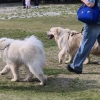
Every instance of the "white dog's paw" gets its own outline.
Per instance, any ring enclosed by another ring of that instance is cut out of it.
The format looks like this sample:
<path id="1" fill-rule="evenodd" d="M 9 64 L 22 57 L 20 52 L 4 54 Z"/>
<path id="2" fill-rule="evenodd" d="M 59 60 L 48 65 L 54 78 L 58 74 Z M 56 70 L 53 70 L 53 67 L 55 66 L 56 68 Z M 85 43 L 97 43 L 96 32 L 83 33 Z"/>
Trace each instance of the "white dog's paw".
<path id="1" fill-rule="evenodd" d="M 88 58 L 86 58 L 83 63 L 84 64 L 88 64 L 90 62 Z"/>
<path id="2" fill-rule="evenodd" d="M 12 82 L 16 82 L 20 80 L 16 79 L 12 78 L 14 79 L 11 79 Z"/>
<path id="3" fill-rule="evenodd" d="M 43 86 L 44 84 L 44 82 L 41 82 L 40 85 Z"/>
<path id="4" fill-rule="evenodd" d="M 31 82 L 32 80 L 33 79 L 26 78 L 21 81 L 26 82 Z"/>
<path id="5" fill-rule="evenodd" d="M 71 62 L 68 60 L 69 61 L 65 61 L 65 64 L 67 64 Z"/>
<path id="6" fill-rule="evenodd" d="M 44 81 L 39 84 L 42 86 L 47 84 L 47 79 L 48 79 L 46 75 L 44 78 Z"/>
<path id="7" fill-rule="evenodd" d="M 87 56 L 83 63 L 84 64 L 88 64 L 90 62 L 90 58 L 91 57 Z"/>
<path id="8" fill-rule="evenodd" d="M 59 61 L 60 65 L 62 62 L 62 60 L 60 58 Z"/>
<path id="9" fill-rule="evenodd" d="M 24 79 L 21 81 L 25 82 L 28 82 L 28 79 Z"/>

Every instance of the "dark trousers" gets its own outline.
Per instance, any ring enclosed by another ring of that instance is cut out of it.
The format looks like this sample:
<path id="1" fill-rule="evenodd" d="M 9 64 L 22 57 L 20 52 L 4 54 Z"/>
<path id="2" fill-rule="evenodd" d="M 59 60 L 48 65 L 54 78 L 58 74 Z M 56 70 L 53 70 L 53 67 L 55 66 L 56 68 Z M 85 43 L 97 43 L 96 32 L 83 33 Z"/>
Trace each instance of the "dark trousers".
<path id="1" fill-rule="evenodd" d="M 25 0 L 22 0 L 22 3 L 25 8 Z"/>
<path id="2" fill-rule="evenodd" d="M 34 0 L 34 6 L 39 6 L 40 0 Z"/>

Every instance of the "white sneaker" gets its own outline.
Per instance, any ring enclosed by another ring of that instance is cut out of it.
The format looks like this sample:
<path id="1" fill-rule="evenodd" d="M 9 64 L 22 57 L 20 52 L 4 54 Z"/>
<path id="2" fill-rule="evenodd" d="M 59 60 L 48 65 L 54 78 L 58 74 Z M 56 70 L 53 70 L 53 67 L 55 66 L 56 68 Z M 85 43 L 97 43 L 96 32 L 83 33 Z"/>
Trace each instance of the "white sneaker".
<path id="1" fill-rule="evenodd" d="M 39 6 L 34 6 L 35 9 L 39 8 L 37 7 Z"/>

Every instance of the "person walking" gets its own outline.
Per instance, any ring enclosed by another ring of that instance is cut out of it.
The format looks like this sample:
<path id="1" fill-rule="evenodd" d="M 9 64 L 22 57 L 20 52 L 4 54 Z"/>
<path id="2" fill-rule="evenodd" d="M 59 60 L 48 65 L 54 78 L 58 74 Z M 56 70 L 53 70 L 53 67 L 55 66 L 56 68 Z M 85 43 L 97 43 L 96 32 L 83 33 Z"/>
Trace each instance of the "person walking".
<path id="1" fill-rule="evenodd" d="M 30 2 L 32 1 L 29 0 L 25 0 L 25 2 L 26 8 L 30 8 L 31 6 Z"/>
<path id="2" fill-rule="evenodd" d="M 38 8 L 39 6 L 40 0 L 34 0 L 34 8 Z"/>
<path id="3" fill-rule="evenodd" d="M 77 74 L 82 74 L 83 64 L 84 61 L 89 54 L 89 53 L 93 46 L 96 41 L 97 40 L 100 46 L 100 21 L 99 21 L 95 24 L 85 24 L 84 29 L 82 40 L 81 44 L 73 60 L 73 64 L 72 62 L 71 64 L 66 66 L 67 70 L 71 72 L 73 72 Z M 89 7 L 93 7 L 95 4 L 96 0 L 80 0 L 87 5 Z M 100 9 L 100 0 L 98 0 L 97 4 Z"/>

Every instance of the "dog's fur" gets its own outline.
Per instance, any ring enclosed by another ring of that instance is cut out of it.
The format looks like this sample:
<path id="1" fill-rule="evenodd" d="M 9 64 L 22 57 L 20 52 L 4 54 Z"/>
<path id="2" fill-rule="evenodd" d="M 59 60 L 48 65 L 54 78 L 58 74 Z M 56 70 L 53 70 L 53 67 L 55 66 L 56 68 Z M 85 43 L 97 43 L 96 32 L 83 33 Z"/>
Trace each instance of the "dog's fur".
<path id="1" fill-rule="evenodd" d="M 82 35 L 80 32 L 78 35 L 78 32 L 74 30 L 66 29 L 60 28 L 62 27 L 53 27 L 50 29 L 51 30 L 47 32 L 47 34 L 50 40 L 51 39 L 54 37 L 56 42 L 57 42 L 58 46 L 60 50 L 59 54 L 58 55 L 59 63 L 65 62 L 65 63 L 69 63 L 72 62 L 75 55 L 79 47 L 82 40 Z M 100 48 L 98 43 L 96 40 L 96 42 L 92 48 L 91 52 L 90 53 L 94 55 L 98 55 L 99 54 L 100 56 Z M 90 57 L 88 56 L 84 62 L 84 64 L 86 64 L 90 62 Z M 66 61 L 65 60 L 68 55 L 69 57 L 70 58 Z"/>
<path id="2" fill-rule="evenodd" d="M 22 81 L 31 81 L 33 77 L 34 74 L 40 81 L 41 82 L 40 85 L 44 85 L 45 83 L 46 78 L 43 71 L 43 68 L 45 64 L 45 55 L 44 48 L 42 42 L 33 35 L 33 36 L 26 38 L 23 40 L 16 40 L 8 38 L 1 38 L 0 41 L 0 56 L 6 63 L 6 65 L 0 73 L 2 75 L 6 74 L 7 73 L 11 70 L 14 78 L 10 81 L 18 81 L 20 80 L 19 71 L 20 70 L 18 70 L 20 66 L 24 65 L 27 72 L 27 77 Z"/>

